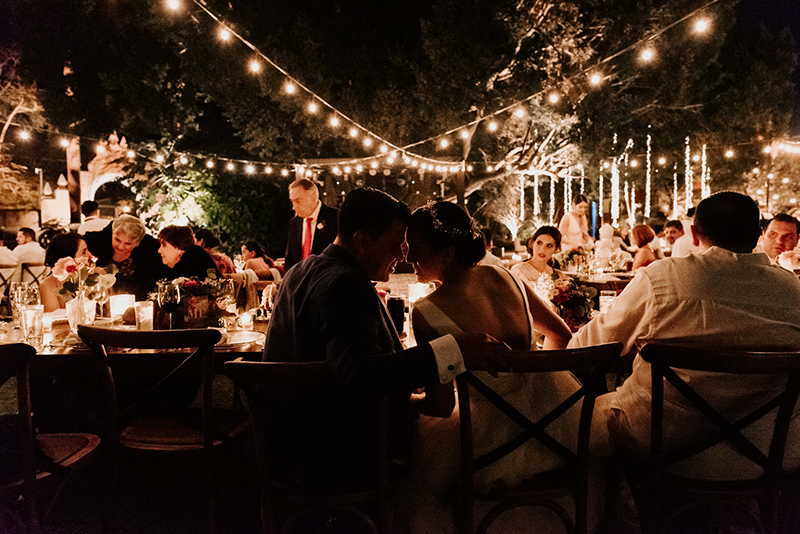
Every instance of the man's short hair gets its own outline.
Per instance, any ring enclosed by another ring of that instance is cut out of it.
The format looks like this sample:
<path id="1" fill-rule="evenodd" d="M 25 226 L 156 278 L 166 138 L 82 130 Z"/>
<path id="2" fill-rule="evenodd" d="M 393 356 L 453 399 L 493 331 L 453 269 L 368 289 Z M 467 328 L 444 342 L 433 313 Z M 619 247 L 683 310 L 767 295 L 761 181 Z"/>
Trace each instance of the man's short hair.
<path id="1" fill-rule="evenodd" d="M 351 242 L 356 232 L 361 231 L 368 233 L 373 239 L 391 229 L 394 221 L 398 220 L 407 225 L 411 212 L 407 205 L 384 192 L 373 188 L 358 188 L 350 191 L 341 206 L 338 218 L 338 238 L 347 243 Z"/>
<path id="2" fill-rule="evenodd" d="M 84 216 L 87 217 L 99 209 L 99 204 L 92 200 L 88 200 L 83 202 L 81 206 L 81 211 Z"/>
<path id="3" fill-rule="evenodd" d="M 491 229 L 485 227 L 480 229 L 483 236 L 484 246 L 488 249 L 493 243 L 493 233 Z"/>
<path id="4" fill-rule="evenodd" d="M 316 184 L 312 180 L 305 178 L 298 178 L 289 185 L 289 189 L 301 188 L 307 191 L 313 191 L 318 193 L 318 188 Z"/>
<path id="5" fill-rule="evenodd" d="M 670 220 L 665 224 L 664 229 L 672 227 L 677 229 L 678 230 L 682 233 L 683 233 L 683 224 L 678 220 Z"/>
<path id="6" fill-rule="evenodd" d="M 796 230 L 796 235 L 800 235 L 800 221 L 790 215 L 786 213 L 776 214 L 771 220 L 770 219 L 764 228 L 766 229 L 772 221 L 788 223 L 794 225 Z"/>
<path id="7" fill-rule="evenodd" d="M 752 252 L 757 243 L 761 230 L 759 223 L 760 215 L 758 205 L 751 197 L 732 191 L 723 191 L 712 195 L 701 201 L 696 210 L 693 224 L 698 234 L 711 245 L 720 247 L 733 252 L 742 253 Z"/>
<path id="8" fill-rule="evenodd" d="M 28 227 L 23 227 L 18 230 L 24 235 L 30 239 L 34 241 L 36 240 L 36 235 L 34 230 Z"/>

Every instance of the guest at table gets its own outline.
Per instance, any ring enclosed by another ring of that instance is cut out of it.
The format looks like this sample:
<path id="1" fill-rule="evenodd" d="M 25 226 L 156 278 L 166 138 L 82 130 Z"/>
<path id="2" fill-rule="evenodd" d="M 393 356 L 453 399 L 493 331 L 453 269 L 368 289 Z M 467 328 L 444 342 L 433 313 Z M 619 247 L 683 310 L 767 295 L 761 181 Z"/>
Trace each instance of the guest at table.
<path id="1" fill-rule="evenodd" d="M 88 232 L 99 231 L 105 228 L 111 221 L 107 219 L 103 219 L 99 217 L 99 207 L 98 203 L 92 200 L 87 200 L 81 204 L 81 211 L 84 216 L 84 220 L 78 229 L 78 234 L 83 235 Z"/>
<path id="2" fill-rule="evenodd" d="M 736 192 L 725 191 L 709 196 L 698 205 L 691 230 L 693 241 L 701 253 L 679 258 L 666 258 L 641 271 L 622 292 L 608 310 L 580 329 L 571 340 L 569 347 L 581 347 L 617 341 L 623 342 L 623 355 L 635 355 L 631 376 L 615 391 L 597 398 L 592 435 L 594 452 L 608 452 L 618 443 L 637 458 L 644 458 L 649 448 L 650 420 L 650 366 L 635 353 L 644 345 L 651 342 L 736 350 L 800 350 L 800 282 L 795 275 L 771 264 L 765 254 L 751 253 L 760 234 L 758 205 L 751 198 Z M 682 378 L 690 380 L 693 388 L 706 398 L 712 392 L 717 411 L 736 419 L 754 406 L 761 406 L 780 386 L 772 378 L 719 376 L 675 370 Z M 668 388 L 664 408 L 665 443 L 668 448 L 682 439 L 705 434 L 713 425 L 689 406 L 683 397 Z M 790 430 L 785 467 L 800 467 L 800 419 L 796 413 Z M 707 452 L 707 468 L 725 466 L 725 477 L 735 477 L 737 462 L 724 460 L 727 449 L 723 443 Z M 768 447 L 771 434 L 764 434 L 754 442 L 759 447 Z M 695 461 L 693 469 L 707 469 Z M 691 475 L 703 477 L 704 473 L 693 471 Z"/>
<path id="3" fill-rule="evenodd" d="M 251 270 L 255 272 L 259 279 L 264 280 L 269 280 L 273 279 L 273 275 L 270 269 L 277 269 L 276 265 L 273 259 L 268 256 L 258 242 L 250 240 L 244 243 L 241 248 L 242 258 L 244 262 L 244 270 Z"/>
<path id="4" fill-rule="evenodd" d="M 542 226 L 527 240 L 526 247 L 530 258 L 526 261 L 513 265 L 510 270 L 516 276 L 528 284 L 535 286 L 542 274 L 553 275 L 555 262 L 552 256 L 560 251 L 562 236 L 558 229 L 552 226 Z"/>
<path id="5" fill-rule="evenodd" d="M 764 230 L 761 242 L 761 247 L 773 263 L 776 263 L 778 257 L 782 252 L 786 252 L 794 250 L 798 243 L 798 235 L 800 228 L 800 221 L 789 215 L 784 213 L 776 215 L 768 224 Z"/>
<path id="6" fill-rule="evenodd" d="M 116 294 L 134 294 L 137 300 L 146 300 L 148 293 L 155 290 L 157 280 L 165 278 L 167 274 L 158 252 L 159 242 L 147 233 L 143 222 L 137 217 L 124 214 L 116 218 L 113 223 L 101 230 L 84 234 L 84 239 L 91 253 L 98 258 L 97 265 L 104 267 L 114 263 L 118 270 L 112 292 Z"/>
<path id="7" fill-rule="evenodd" d="M 17 245 L 12 251 L 17 260 L 17 263 L 25 263 L 40 264 L 44 262 L 45 256 L 45 251 L 36 240 L 36 235 L 33 229 L 26 227 L 22 227 L 17 233 L 16 241 Z"/>
<path id="8" fill-rule="evenodd" d="M 564 348 L 571 336 L 569 328 L 533 291 L 502 268 L 476 265 L 483 255 L 483 240 L 474 222 L 464 210 L 449 202 L 438 202 L 418 209 L 412 214 L 407 234 L 409 248 L 407 261 L 413 265 L 419 283 L 442 282 L 433 293 L 416 301 L 412 314 L 412 323 L 416 340 L 427 342 L 444 335 L 466 332 L 484 332 L 516 349 L 524 350 L 535 349 L 536 331 L 545 334 L 545 348 Z M 418 421 L 411 476 L 411 488 L 403 493 L 410 506 L 411 532 L 449 532 L 454 529 L 451 509 L 444 500 L 458 477 L 460 463 L 458 421 L 453 382 L 426 384 L 424 396 L 418 397 L 416 405 L 421 412 L 435 417 L 423 417 Z M 528 375 L 509 373 L 496 377 L 477 371 L 479 377 L 532 420 L 536 421 L 580 388 L 580 382 L 569 372 Z M 558 468 L 563 462 L 545 447 L 533 440 L 503 459 L 476 473 L 476 482 L 486 488 L 498 485 L 512 488 L 535 473 Z M 497 417 L 490 403 L 477 395 L 473 402 L 473 428 L 477 456 L 492 450 L 519 433 L 519 427 L 512 421 Z M 548 426 L 548 433 L 563 443 L 576 443 L 579 412 L 574 410 Z M 555 249 L 554 240 L 560 237 L 556 228 L 545 227 L 532 241 L 536 257 L 543 268 Z"/>
<path id="9" fill-rule="evenodd" d="M 645 267 L 657 260 L 656 254 L 651 247 L 651 243 L 655 238 L 656 235 L 653 229 L 647 225 L 638 225 L 633 228 L 631 232 L 632 238 L 638 249 L 634 257 L 632 269 L 635 270 L 641 267 Z"/>
<path id="10" fill-rule="evenodd" d="M 671 257 L 685 257 L 691 254 L 699 253 L 697 249 L 693 244 L 693 239 L 690 228 L 692 224 L 692 220 L 694 216 L 695 208 L 693 207 L 688 210 L 685 218 L 681 218 L 680 222 L 683 228 L 683 235 L 677 238 L 672 246 L 671 253 Z"/>
<path id="11" fill-rule="evenodd" d="M 162 259 L 163 264 L 170 269 L 166 279 L 173 279 L 181 277 L 190 278 L 194 277 L 204 280 L 209 276 L 209 272 L 213 273 L 215 277 L 220 278 L 220 274 L 213 259 L 203 248 L 196 245 L 194 235 L 190 227 L 186 226 L 168 225 L 159 232 L 158 239 L 160 246 L 158 251 Z"/>
<path id="12" fill-rule="evenodd" d="M 67 233 L 54 236 L 47 247 L 45 258 L 45 263 L 52 268 L 62 258 L 71 257 L 75 259 L 76 263 L 83 263 L 87 264 L 91 262 L 92 256 L 88 249 L 86 243 L 78 233 Z M 65 308 L 65 302 L 59 294 L 63 284 L 51 273 L 47 278 L 42 281 L 39 286 L 41 300 L 45 313 Z"/>
<path id="13" fill-rule="evenodd" d="M 561 233 L 564 246 L 573 248 L 582 247 L 590 247 L 592 244 L 592 239 L 588 233 L 588 221 L 586 213 L 588 202 L 587 198 L 583 194 L 578 194 L 573 198 L 570 211 L 565 214 L 560 221 L 558 229 Z"/>
<path id="14" fill-rule="evenodd" d="M 665 224 L 664 231 L 664 237 L 667 243 L 670 254 L 671 256 L 674 245 L 677 239 L 684 235 L 683 224 L 677 220 L 670 220 Z"/>
<path id="15" fill-rule="evenodd" d="M 304 178 L 300 178 L 289 184 L 289 197 L 296 216 L 289 221 L 287 245 L 285 256 L 285 267 L 287 271 L 294 265 L 312 254 L 319 254 L 330 244 L 334 241 L 337 234 L 337 223 L 339 210 L 328 206 L 319 200 L 319 193 L 317 185 L 311 180 Z"/>
<path id="16" fill-rule="evenodd" d="M 195 244 L 204 249 L 214 261 L 219 272 L 225 275 L 235 273 L 236 269 L 234 264 L 230 257 L 223 253 L 216 250 L 220 243 L 219 238 L 210 230 L 205 228 L 201 228 L 194 231 L 195 240 Z"/>
<path id="17" fill-rule="evenodd" d="M 500 267 L 504 267 L 502 259 L 494 255 L 492 251 L 493 249 L 493 234 L 490 228 L 482 228 L 481 231 L 483 238 L 485 249 L 484 257 L 478 262 L 481 265 L 492 265 Z"/>

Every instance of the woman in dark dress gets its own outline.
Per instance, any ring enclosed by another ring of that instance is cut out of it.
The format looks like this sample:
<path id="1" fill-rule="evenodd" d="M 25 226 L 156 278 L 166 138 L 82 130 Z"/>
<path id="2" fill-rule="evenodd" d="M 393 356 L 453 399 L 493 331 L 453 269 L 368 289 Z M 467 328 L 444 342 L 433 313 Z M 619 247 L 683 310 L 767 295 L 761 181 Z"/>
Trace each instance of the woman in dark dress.
<path id="1" fill-rule="evenodd" d="M 158 251 L 163 263 L 168 269 L 168 274 L 164 278 L 173 279 L 181 277 L 189 278 L 196 277 L 202 280 L 208 277 L 210 271 L 219 279 L 221 276 L 213 259 L 202 247 L 195 245 L 194 235 L 190 227 L 171 225 L 161 229 L 158 238 L 160 247 Z"/>

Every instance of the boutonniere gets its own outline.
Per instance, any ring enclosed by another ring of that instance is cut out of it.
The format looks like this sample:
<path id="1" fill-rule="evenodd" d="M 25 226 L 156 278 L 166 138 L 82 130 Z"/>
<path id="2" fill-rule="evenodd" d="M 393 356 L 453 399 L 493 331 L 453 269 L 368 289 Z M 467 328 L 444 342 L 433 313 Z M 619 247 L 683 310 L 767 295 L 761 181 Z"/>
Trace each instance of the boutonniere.
<path id="1" fill-rule="evenodd" d="M 318 231 L 319 230 L 323 230 L 325 227 L 325 223 L 323 222 L 319 222 L 316 227 Z"/>

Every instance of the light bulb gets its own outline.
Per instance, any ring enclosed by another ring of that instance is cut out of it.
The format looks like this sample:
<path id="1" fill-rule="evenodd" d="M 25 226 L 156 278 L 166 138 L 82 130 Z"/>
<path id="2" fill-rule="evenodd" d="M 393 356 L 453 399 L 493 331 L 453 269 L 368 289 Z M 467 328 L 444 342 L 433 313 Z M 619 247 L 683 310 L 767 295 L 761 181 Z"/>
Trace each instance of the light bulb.
<path id="1" fill-rule="evenodd" d="M 380 147 L 380 151 L 381 153 L 385 153 L 388 152 L 388 147 L 384 144 L 383 143 Z"/>
<path id="2" fill-rule="evenodd" d="M 356 128 L 351 128 L 349 132 L 350 136 L 352 137 L 356 137 L 358 134 L 358 132 Z"/>
<path id="3" fill-rule="evenodd" d="M 330 125 L 334 127 L 338 127 L 340 123 L 340 121 L 338 117 L 334 116 L 330 118 Z"/>
<path id="4" fill-rule="evenodd" d="M 128 150 L 127 153 L 127 157 L 131 159 L 135 157 L 136 154 L 135 153 L 133 150 Z"/>
<path id="5" fill-rule="evenodd" d="M 288 176 L 289 172 L 287 169 L 282 169 L 281 171 L 281 175 L 284 176 Z"/>
<path id="6" fill-rule="evenodd" d="M 29 140 L 31 136 L 29 132 L 28 131 L 22 130 L 19 134 L 19 138 L 23 140 Z"/>
<path id="7" fill-rule="evenodd" d="M 349 174 L 351 172 L 351 168 L 348 166 L 347 165 L 344 169 L 344 173 Z"/>
<path id="8" fill-rule="evenodd" d="M 590 83 L 593 85 L 598 85 L 600 84 L 602 80 L 602 76 L 599 74 L 595 73 L 591 75 L 590 79 Z"/>
<path id="9" fill-rule="evenodd" d="M 730 150 L 730 149 L 725 152 L 725 157 L 727 158 L 731 158 L 735 155 L 734 154 L 733 150 Z"/>
<path id="10" fill-rule="evenodd" d="M 643 50 L 641 54 L 641 59 L 645 61 L 649 61 L 653 59 L 654 57 L 654 52 L 652 49 L 648 48 L 648 49 Z"/>
<path id="11" fill-rule="evenodd" d="M 250 63 L 250 68 L 251 72 L 256 73 L 258 73 L 261 69 L 261 64 L 256 60 L 252 60 Z"/>
<path id="12" fill-rule="evenodd" d="M 69 146 L 69 140 L 65 138 L 64 138 L 60 140 L 60 145 L 65 148 Z"/>
<path id="13" fill-rule="evenodd" d="M 632 167 L 636 167 L 638 166 L 638 162 L 635 160 L 631 160 L 630 162 L 630 166 Z"/>
<path id="14" fill-rule="evenodd" d="M 368 147 L 372 145 L 372 139 L 368 137 L 366 137 L 363 142 L 364 146 Z"/>
<path id="15" fill-rule="evenodd" d="M 488 124 L 489 131 L 496 131 L 498 127 L 497 123 L 493 121 Z"/>
<path id="16" fill-rule="evenodd" d="M 230 38 L 230 33 L 226 28 L 222 28 L 219 33 L 219 38 L 224 41 L 228 41 Z"/>
<path id="17" fill-rule="evenodd" d="M 549 101 L 554 104 L 558 102 L 559 100 L 559 95 L 556 93 L 551 93 L 548 98 Z"/>
<path id="18" fill-rule="evenodd" d="M 666 159 L 662 157 L 658 160 L 659 165 L 665 165 L 666 163 Z"/>
<path id="19" fill-rule="evenodd" d="M 447 147 L 449 144 L 448 140 L 446 139 L 442 139 L 440 142 L 440 147 L 443 148 L 447 148 Z"/>
<path id="20" fill-rule="evenodd" d="M 519 118 L 520 118 L 524 117 L 525 113 L 523 109 L 522 108 L 518 108 L 514 113 L 515 116 Z"/>
<path id="21" fill-rule="evenodd" d="M 188 161 L 186 157 L 182 155 L 179 159 L 179 162 L 182 164 L 186 164 Z"/>
<path id="22" fill-rule="evenodd" d="M 467 130 L 462 130 L 460 134 L 461 138 L 463 139 L 467 139 L 469 136 L 469 134 Z"/>
<path id="23" fill-rule="evenodd" d="M 156 157 L 156 161 L 159 163 L 162 163 L 164 160 L 164 156 L 160 154 L 159 153 Z"/>
<path id="24" fill-rule="evenodd" d="M 251 174 L 255 173 L 255 169 L 253 165 L 247 165 L 246 168 L 246 173 Z"/>
<path id="25" fill-rule="evenodd" d="M 285 92 L 289 94 L 293 94 L 296 90 L 296 86 L 292 83 L 291 82 L 287 82 L 284 88 Z"/>
<path id="26" fill-rule="evenodd" d="M 694 28 L 695 32 L 699 33 L 703 33 L 707 30 L 708 30 L 710 24 L 708 19 L 703 18 L 698 20 L 697 20 L 694 26 Z"/>
<path id="27" fill-rule="evenodd" d="M 233 163 L 229 162 L 226 166 L 227 170 L 232 171 L 236 168 L 235 167 Z"/>
<path id="28" fill-rule="evenodd" d="M 214 163 L 212 159 L 211 161 L 210 159 L 206 161 L 206 167 L 210 169 L 214 167 Z"/>
<path id="29" fill-rule="evenodd" d="M 167 4 L 168 8 L 174 11 L 176 11 L 180 8 L 180 4 L 179 0 L 168 0 Z"/>
<path id="30" fill-rule="evenodd" d="M 474 168 L 470 165 L 469 164 L 466 168 L 467 171 L 472 171 L 473 169 Z"/>
<path id="31" fill-rule="evenodd" d="M 356 168 L 357 172 L 359 172 L 359 173 L 363 171 L 363 167 L 362 165 L 358 165 Z"/>
<path id="32" fill-rule="evenodd" d="M 266 174 L 271 174 L 273 171 L 274 170 L 270 167 L 272 166 L 267 166 L 265 169 Z"/>

